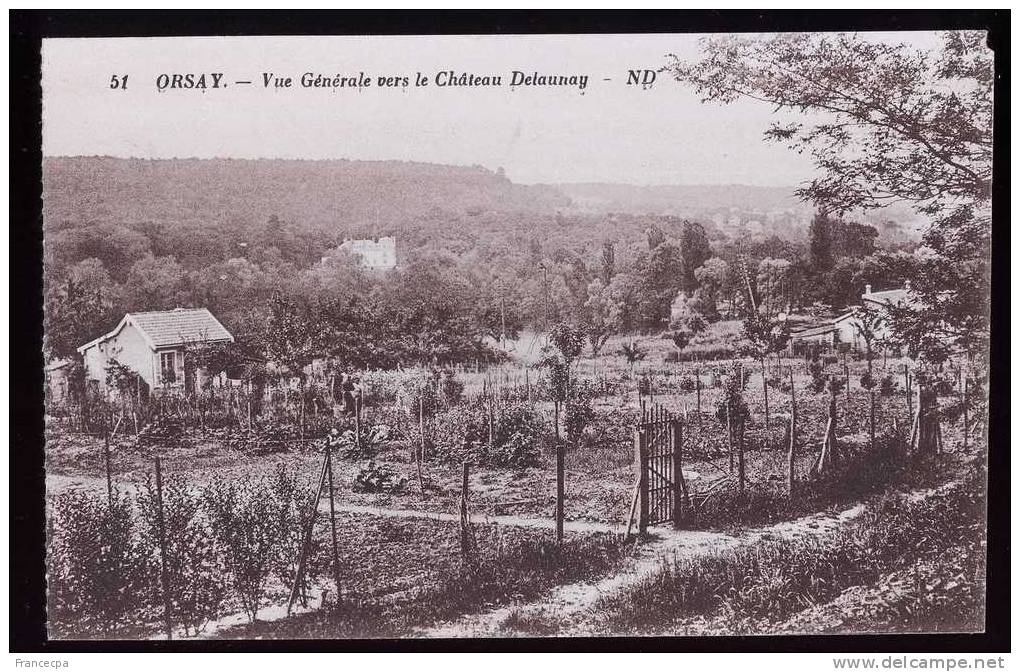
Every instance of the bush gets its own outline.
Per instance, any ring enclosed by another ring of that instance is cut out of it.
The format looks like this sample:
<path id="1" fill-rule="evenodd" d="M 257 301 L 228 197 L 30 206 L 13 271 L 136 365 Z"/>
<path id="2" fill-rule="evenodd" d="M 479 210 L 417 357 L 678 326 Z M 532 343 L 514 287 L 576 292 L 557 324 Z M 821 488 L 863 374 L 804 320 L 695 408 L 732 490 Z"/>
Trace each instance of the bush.
<path id="1" fill-rule="evenodd" d="M 272 573 L 283 586 L 290 588 L 293 584 L 308 522 L 315 513 L 312 505 L 315 483 L 301 477 L 281 463 L 276 465 L 268 484 L 269 491 L 276 504 L 276 518 L 279 529 L 280 542 L 272 553 L 270 563 Z M 324 570 L 325 550 L 321 545 L 311 544 L 308 549 L 302 583 L 299 594 L 304 601 L 312 582 L 321 576 Z"/>
<path id="2" fill-rule="evenodd" d="M 209 531 L 199 514 L 201 501 L 199 495 L 191 490 L 181 476 L 173 475 L 164 479 L 162 496 L 166 544 L 166 564 L 172 621 L 176 625 L 183 626 L 186 634 L 199 632 L 208 621 L 216 617 L 225 592 L 225 588 Z M 158 567 L 161 561 L 160 552 L 157 492 L 151 476 L 147 476 L 146 481 L 138 497 L 141 520 L 141 539 L 146 548 L 151 566 Z M 152 587 L 156 589 L 152 599 L 153 604 L 162 604 L 162 584 L 154 581 Z"/>
<path id="3" fill-rule="evenodd" d="M 283 539 L 282 521 L 286 520 L 283 510 L 288 504 L 279 500 L 270 483 L 264 478 L 249 477 L 237 479 L 214 478 L 205 489 L 202 495 L 203 506 L 217 551 L 230 577 L 231 583 L 249 619 L 255 622 L 264 594 L 266 582 Z"/>
<path id="4" fill-rule="evenodd" d="M 882 377 L 879 381 L 879 394 L 884 397 L 893 396 L 897 391 L 897 386 L 892 375 L 891 374 Z"/>
<path id="5" fill-rule="evenodd" d="M 489 408 L 483 403 L 460 404 L 441 412 L 429 420 L 426 430 L 426 450 L 443 461 L 454 462 L 468 460 L 476 463 L 521 468 L 536 464 L 539 458 L 543 436 L 547 433 L 543 420 L 533 407 L 525 403 L 498 404 L 493 407 L 492 430 L 492 446 L 489 445 Z"/>
<path id="6" fill-rule="evenodd" d="M 89 634 L 105 634 L 130 622 L 137 622 L 138 611 L 146 606 L 145 596 L 150 595 L 153 573 L 149 555 L 138 538 L 129 497 L 116 492 L 110 501 L 104 496 L 72 491 L 59 496 L 55 504 L 53 541 L 48 553 L 51 608 L 50 617 L 52 621 Z"/>
<path id="7" fill-rule="evenodd" d="M 833 601 L 846 587 L 876 582 L 881 574 L 936 560 L 946 567 L 937 580 L 969 585 L 962 593 L 963 604 L 945 605 L 921 592 L 894 623 L 899 628 L 920 614 L 940 617 L 944 626 L 959 622 L 960 614 L 980 614 L 983 594 L 983 552 L 979 541 L 983 535 L 983 481 L 976 473 L 969 480 L 917 502 L 901 495 L 888 495 L 870 507 L 847 527 L 826 538 L 812 536 L 765 540 L 714 554 L 665 559 L 657 572 L 627 590 L 601 599 L 595 608 L 611 631 L 647 631 L 656 627 L 675 632 L 686 624 L 704 623 L 707 616 L 730 631 L 764 631 L 774 622 L 809 606 Z"/>

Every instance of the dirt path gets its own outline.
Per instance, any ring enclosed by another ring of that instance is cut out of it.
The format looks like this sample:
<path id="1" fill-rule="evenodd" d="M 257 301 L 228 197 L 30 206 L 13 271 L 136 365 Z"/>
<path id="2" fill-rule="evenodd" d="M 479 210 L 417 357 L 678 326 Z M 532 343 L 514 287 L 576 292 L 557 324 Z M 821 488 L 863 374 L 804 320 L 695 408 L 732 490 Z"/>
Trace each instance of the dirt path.
<path id="1" fill-rule="evenodd" d="M 334 506 L 338 512 L 384 517 L 405 518 L 419 518 L 439 521 L 460 522 L 459 514 L 418 510 L 396 509 L 365 505 L 343 504 L 338 503 Z M 512 515 L 491 515 L 471 513 L 471 523 L 501 525 L 542 529 L 554 529 L 555 525 L 553 518 L 540 518 Z M 597 522 L 565 520 L 564 525 L 565 532 L 596 533 L 623 533 L 625 526 Z M 328 500 L 320 503 L 319 510 L 328 512 Z"/>
<path id="2" fill-rule="evenodd" d="M 801 536 L 825 534 L 843 525 L 857 516 L 864 510 L 864 505 L 860 504 L 836 514 L 816 514 L 767 527 L 751 529 L 737 536 L 720 532 L 696 531 L 675 531 L 663 528 L 654 529 L 655 536 L 636 547 L 634 554 L 622 570 L 611 576 L 596 582 L 581 582 L 559 586 L 544 598 L 527 604 L 505 606 L 482 613 L 465 615 L 459 619 L 415 632 L 413 636 L 433 638 L 481 637 L 506 636 L 500 626 L 513 613 L 524 616 L 554 615 L 561 623 L 570 623 L 572 617 L 593 608 L 599 598 L 630 586 L 658 569 L 663 558 L 675 556 L 705 554 L 720 551 L 740 545 L 753 543 L 767 537 L 780 538 L 793 538 Z M 557 635 L 583 635 L 591 633 L 566 631 Z"/>

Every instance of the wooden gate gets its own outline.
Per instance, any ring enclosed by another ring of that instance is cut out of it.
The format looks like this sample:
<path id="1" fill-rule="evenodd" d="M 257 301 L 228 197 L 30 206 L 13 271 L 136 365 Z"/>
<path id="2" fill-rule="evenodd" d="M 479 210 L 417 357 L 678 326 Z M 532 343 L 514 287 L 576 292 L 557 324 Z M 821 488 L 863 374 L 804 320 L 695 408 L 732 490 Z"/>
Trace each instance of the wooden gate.
<path id="1" fill-rule="evenodd" d="M 635 456 L 635 467 L 637 483 L 635 506 L 639 533 L 644 534 L 649 525 L 671 522 L 676 529 L 681 528 L 684 509 L 690 504 L 682 467 L 683 428 L 681 421 L 660 406 L 647 407 L 642 404 L 641 419 L 634 436 Z"/>

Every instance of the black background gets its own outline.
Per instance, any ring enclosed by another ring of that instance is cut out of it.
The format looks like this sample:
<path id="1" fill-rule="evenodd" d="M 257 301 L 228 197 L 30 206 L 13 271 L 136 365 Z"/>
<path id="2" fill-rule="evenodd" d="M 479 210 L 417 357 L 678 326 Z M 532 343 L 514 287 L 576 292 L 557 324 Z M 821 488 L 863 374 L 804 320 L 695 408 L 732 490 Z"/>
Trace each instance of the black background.
<path id="1" fill-rule="evenodd" d="M 1009 300 L 1009 10 L 820 11 L 469 11 L 10 11 L 10 98 L 10 338 L 11 439 L 10 444 L 10 648 L 11 652 L 166 651 L 298 651 L 433 650 L 482 651 L 541 650 L 631 651 L 1009 652 L 1010 610 L 1010 490 L 1008 438 Z M 985 29 L 995 53 L 995 154 L 993 164 L 993 255 L 988 557 L 986 633 L 977 634 L 793 636 L 424 640 L 230 641 L 183 642 L 135 641 L 73 642 L 46 640 L 45 615 L 42 304 L 41 123 L 40 45 L 43 37 L 85 37 L 230 35 L 468 34 L 715 32 L 771 32 L 853 30 L 935 30 L 939 29 Z"/>

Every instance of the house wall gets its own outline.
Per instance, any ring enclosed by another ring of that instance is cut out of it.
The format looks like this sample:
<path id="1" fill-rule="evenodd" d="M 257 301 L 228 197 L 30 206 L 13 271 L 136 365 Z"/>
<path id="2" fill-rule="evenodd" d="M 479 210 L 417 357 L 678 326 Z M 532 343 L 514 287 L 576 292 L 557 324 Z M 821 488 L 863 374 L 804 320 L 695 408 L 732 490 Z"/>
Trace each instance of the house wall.
<path id="1" fill-rule="evenodd" d="M 158 386 L 155 354 L 139 330 L 130 324 L 126 324 L 116 336 L 92 346 L 83 353 L 83 361 L 87 378 L 97 381 L 101 390 L 106 390 L 106 369 L 111 361 L 115 361 L 137 373 L 151 387 Z"/>
<path id="2" fill-rule="evenodd" d="M 851 317 L 838 321 L 834 325 L 839 343 L 844 343 L 849 344 L 856 349 L 862 347 L 861 341 L 857 327 L 857 321 L 855 317 Z"/>

